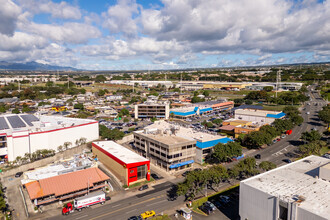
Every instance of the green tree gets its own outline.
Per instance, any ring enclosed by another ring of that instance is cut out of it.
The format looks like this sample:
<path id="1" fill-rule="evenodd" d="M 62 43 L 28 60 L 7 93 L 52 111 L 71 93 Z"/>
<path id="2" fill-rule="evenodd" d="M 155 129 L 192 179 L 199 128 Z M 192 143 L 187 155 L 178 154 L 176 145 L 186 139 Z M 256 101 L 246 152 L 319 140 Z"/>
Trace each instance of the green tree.
<path id="1" fill-rule="evenodd" d="M 102 82 L 106 81 L 106 77 L 103 75 L 97 75 L 95 78 L 95 82 Z"/>
<path id="2" fill-rule="evenodd" d="M 293 128 L 294 127 L 292 122 L 291 120 L 283 119 L 276 119 L 273 123 L 273 124 L 278 131 L 282 133 Z"/>
<path id="3" fill-rule="evenodd" d="M 16 108 L 12 110 L 12 113 L 15 114 L 19 114 L 20 113 L 19 109 Z"/>
<path id="4" fill-rule="evenodd" d="M 229 159 L 235 156 L 239 156 L 242 155 L 242 146 L 237 142 L 230 142 L 226 144 L 217 143 L 214 147 L 212 155 L 212 158 L 216 159 L 219 162 L 225 162 L 231 160 Z"/>
<path id="5" fill-rule="evenodd" d="M 259 173 L 259 171 L 257 168 L 256 162 L 255 158 L 249 157 L 241 161 L 237 164 L 233 167 L 236 167 L 233 169 L 237 169 L 238 173 L 239 180 L 240 179 L 248 177 L 255 175 Z"/>
<path id="6" fill-rule="evenodd" d="M 209 91 L 208 90 L 204 90 L 203 93 L 204 96 L 207 97 L 209 96 Z"/>
<path id="7" fill-rule="evenodd" d="M 122 115 L 129 116 L 129 110 L 128 110 L 125 108 L 124 108 L 120 110 L 120 112 Z"/>
<path id="8" fill-rule="evenodd" d="M 322 141 L 314 141 L 307 144 L 301 145 L 300 144 L 299 149 L 300 153 L 305 157 L 313 154 L 314 155 L 320 155 L 320 151 L 325 145 L 326 147 L 326 142 Z"/>
<path id="9" fill-rule="evenodd" d="M 98 91 L 98 96 L 104 96 L 105 95 L 105 91 L 101 89 Z"/>
<path id="10" fill-rule="evenodd" d="M 259 168 L 265 171 L 268 171 L 272 169 L 276 168 L 276 164 L 273 163 L 269 161 L 263 161 L 259 164 Z"/>
<path id="11" fill-rule="evenodd" d="M 325 106 L 319 113 L 318 115 L 320 119 L 329 125 L 330 123 L 330 106 Z"/>
<path id="12" fill-rule="evenodd" d="M 125 123 L 129 122 L 129 119 L 125 117 L 123 120 Z"/>
<path id="13" fill-rule="evenodd" d="M 76 103 L 78 104 L 74 104 L 74 109 L 84 110 L 82 109 L 84 109 L 84 105 L 81 103 Z"/>
<path id="14" fill-rule="evenodd" d="M 318 131 L 314 131 L 314 130 L 310 132 L 307 131 L 302 133 L 301 138 L 302 139 L 306 141 L 307 141 L 311 142 L 320 140 L 322 136 L 321 135 Z"/>
<path id="15" fill-rule="evenodd" d="M 260 147 L 265 144 L 270 144 L 273 138 L 270 133 L 265 132 L 261 131 L 254 131 L 246 135 L 245 136 L 243 140 L 243 145 L 250 149 L 255 149 Z"/>
<path id="16" fill-rule="evenodd" d="M 211 122 L 219 126 L 220 125 L 222 124 L 222 119 L 216 118 L 218 119 L 216 119 Z"/>
<path id="17" fill-rule="evenodd" d="M 105 126 L 104 125 L 100 125 L 99 128 L 99 132 L 101 137 L 105 139 L 112 140 L 121 140 L 124 136 L 125 135 L 124 132 L 120 131 L 121 130 L 115 129 L 111 130 L 109 129 Z"/>
<path id="18" fill-rule="evenodd" d="M 271 92 L 273 90 L 273 86 L 266 86 L 262 89 L 267 92 Z"/>
<path id="19" fill-rule="evenodd" d="M 6 107 L 4 105 L 0 105 L 0 111 L 1 113 L 5 113 L 6 111 Z"/>

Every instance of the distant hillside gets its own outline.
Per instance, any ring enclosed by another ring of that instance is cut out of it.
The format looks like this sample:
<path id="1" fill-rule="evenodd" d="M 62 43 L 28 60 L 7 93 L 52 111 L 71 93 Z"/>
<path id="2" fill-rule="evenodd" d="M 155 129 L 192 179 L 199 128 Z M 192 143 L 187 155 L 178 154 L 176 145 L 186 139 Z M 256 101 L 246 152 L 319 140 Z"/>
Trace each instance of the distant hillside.
<path id="1" fill-rule="evenodd" d="M 36 62 L 18 63 L 13 63 L 4 61 L 0 61 L 0 70 L 41 70 L 51 70 L 70 71 L 74 71 L 79 70 L 71 67 L 54 66 L 45 64 L 43 64 Z"/>

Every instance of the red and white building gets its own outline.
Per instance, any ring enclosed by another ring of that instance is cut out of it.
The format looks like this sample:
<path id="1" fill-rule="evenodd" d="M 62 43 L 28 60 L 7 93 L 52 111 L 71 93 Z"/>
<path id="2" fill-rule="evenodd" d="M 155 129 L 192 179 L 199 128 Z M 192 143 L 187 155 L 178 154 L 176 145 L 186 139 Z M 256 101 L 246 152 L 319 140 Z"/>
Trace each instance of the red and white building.
<path id="1" fill-rule="evenodd" d="M 132 183 L 137 181 L 150 180 L 150 161 L 147 159 L 124 147 L 112 141 L 101 141 L 99 142 L 93 142 L 92 147 L 93 155 L 112 172 L 115 174 L 118 179 L 128 186 Z"/>
<path id="2" fill-rule="evenodd" d="M 7 115 L 0 116 L 0 158 L 10 161 L 15 160 L 17 156 L 23 157 L 27 153 L 32 153 L 38 150 L 45 149 L 51 149 L 57 151 L 59 146 L 63 146 L 65 142 L 71 143 L 70 147 L 76 146 L 82 140 L 89 142 L 99 138 L 99 132 L 98 121 L 86 119 L 69 118 L 58 116 L 46 116 L 42 115 L 38 116 L 26 114 L 9 114 Z"/>

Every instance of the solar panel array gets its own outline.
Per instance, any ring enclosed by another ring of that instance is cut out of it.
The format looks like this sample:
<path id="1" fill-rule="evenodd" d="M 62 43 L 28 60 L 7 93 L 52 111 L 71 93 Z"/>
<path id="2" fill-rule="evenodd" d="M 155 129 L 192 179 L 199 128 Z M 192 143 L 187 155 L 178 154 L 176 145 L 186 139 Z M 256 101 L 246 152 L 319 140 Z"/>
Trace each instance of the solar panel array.
<path id="1" fill-rule="evenodd" d="M 27 114 L 28 115 L 21 115 L 21 117 L 29 126 L 33 126 L 32 122 L 36 121 L 40 121 L 39 120 L 36 116 Z"/>
<path id="2" fill-rule="evenodd" d="M 16 115 L 14 116 L 8 116 L 7 119 L 11 125 L 12 128 L 17 128 L 26 127 L 25 123 L 17 116 Z"/>
<path id="3" fill-rule="evenodd" d="M 0 130 L 9 129 L 9 125 L 7 123 L 4 117 L 0 117 Z"/>

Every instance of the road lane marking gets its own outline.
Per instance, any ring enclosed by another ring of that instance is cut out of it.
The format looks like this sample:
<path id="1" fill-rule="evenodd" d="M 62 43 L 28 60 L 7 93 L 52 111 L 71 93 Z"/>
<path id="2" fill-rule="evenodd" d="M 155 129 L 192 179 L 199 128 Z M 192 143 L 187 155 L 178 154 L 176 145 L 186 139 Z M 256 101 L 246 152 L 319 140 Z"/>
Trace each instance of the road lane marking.
<path id="1" fill-rule="evenodd" d="M 113 207 L 114 208 L 120 206 L 122 204 L 118 204 L 111 207 Z"/>
<path id="2" fill-rule="evenodd" d="M 153 200 L 157 198 L 154 197 L 152 198 L 151 198 L 147 200 L 137 203 L 133 204 L 135 205 L 126 206 L 122 208 L 115 210 L 111 212 L 106 213 L 90 219 L 93 220 L 98 219 L 103 217 L 117 212 L 133 206 L 134 206 L 148 202 Z"/>
<path id="3" fill-rule="evenodd" d="M 151 204 L 146 205 L 146 206 L 150 206 L 160 203 L 168 201 L 166 200 L 160 200 L 162 201 L 155 202 Z"/>
<path id="4" fill-rule="evenodd" d="M 89 215 L 85 215 L 81 216 L 74 219 L 79 219 L 87 217 Z"/>
<path id="5" fill-rule="evenodd" d="M 138 210 L 136 209 L 134 209 L 130 211 L 125 212 L 127 213 L 134 212 Z"/>

